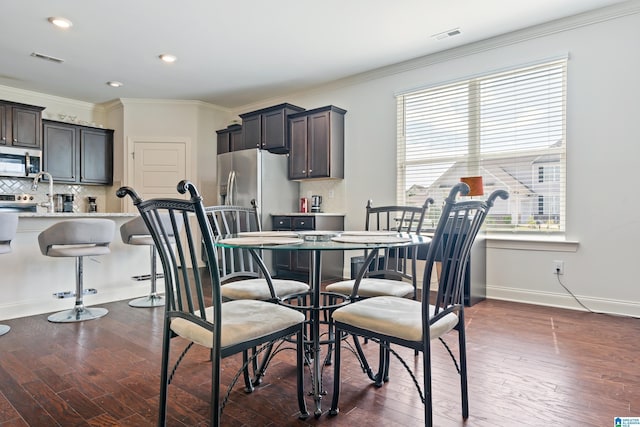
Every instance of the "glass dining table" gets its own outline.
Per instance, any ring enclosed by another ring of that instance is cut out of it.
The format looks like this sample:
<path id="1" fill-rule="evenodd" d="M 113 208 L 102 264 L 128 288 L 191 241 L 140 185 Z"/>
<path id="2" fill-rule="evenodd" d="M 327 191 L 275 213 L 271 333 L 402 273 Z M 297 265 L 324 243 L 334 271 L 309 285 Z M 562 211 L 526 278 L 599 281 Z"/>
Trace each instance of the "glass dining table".
<path id="1" fill-rule="evenodd" d="M 321 291 L 322 253 L 328 251 L 346 251 L 361 250 L 369 254 L 356 277 L 362 277 L 378 250 L 393 248 L 414 247 L 430 244 L 431 238 L 426 236 L 388 231 L 347 231 L 341 232 L 333 231 L 286 232 L 282 231 L 243 232 L 232 236 L 225 236 L 216 241 L 216 246 L 228 248 L 246 248 L 258 263 L 265 277 L 270 277 L 269 269 L 261 258 L 262 251 L 304 251 L 309 253 L 310 259 L 309 281 L 310 289 L 306 295 L 276 295 L 279 303 L 304 311 L 308 316 L 308 335 L 305 340 L 307 359 L 311 369 L 313 389 L 311 393 L 315 404 L 314 414 L 317 419 L 322 413 L 321 402 L 322 396 L 326 394 L 322 386 L 322 365 L 330 363 L 331 344 L 333 339 L 332 331 L 328 330 L 329 339 L 323 341 L 320 326 L 329 322 L 330 313 L 335 309 L 350 302 L 348 295 L 339 295 Z M 330 345 L 323 363 L 321 356 L 321 345 Z"/>

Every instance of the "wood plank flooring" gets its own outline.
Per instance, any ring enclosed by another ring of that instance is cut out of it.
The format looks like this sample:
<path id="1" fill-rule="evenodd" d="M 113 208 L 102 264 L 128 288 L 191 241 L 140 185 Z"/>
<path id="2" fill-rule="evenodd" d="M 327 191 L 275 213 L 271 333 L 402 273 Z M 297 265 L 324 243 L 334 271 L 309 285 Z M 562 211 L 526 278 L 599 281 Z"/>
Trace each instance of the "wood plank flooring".
<path id="1" fill-rule="evenodd" d="M 470 398 L 470 418 L 464 423 L 461 417 L 458 375 L 441 344 L 433 342 L 435 426 L 612 426 L 615 416 L 640 416 L 640 320 L 498 301 L 484 301 L 466 310 Z M 11 332 L 0 338 L 0 426 L 150 426 L 156 424 L 159 381 L 162 309 L 130 308 L 125 301 L 101 305 L 110 311 L 106 318 L 75 324 L 52 324 L 42 315 L 3 321 L 12 327 Z M 223 426 L 415 426 L 423 424 L 422 406 L 411 380 L 398 362 L 393 361 L 390 382 L 381 388 L 373 387 L 348 351 L 343 354 L 343 381 L 339 416 L 298 420 L 295 396 L 294 351 L 283 351 L 273 362 L 262 385 L 251 394 L 244 394 L 240 383 L 234 390 L 223 414 Z M 198 349 L 190 353 L 179 369 L 170 393 L 169 426 L 207 426 L 210 378 L 206 350 Z M 239 357 L 225 359 L 223 380 L 227 385 L 239 364 Z M 324 411 L 329 409 L 332 387 L 332 367 L 326 367 L 323 384 L 328 392 L 323 404 Z M 420 362 L 409 352 L 401 352 L 412 366 L 419 370 Z M 375 355 L 376 346 L 368 343 L 366 351 Z M 457 348 L 453 337 L 447 341 L 455 352 Z M 311 412 L 313 403 L 309 397 L 307 401 Z M 311 380 L 305 375 L 308 391 Z"/>

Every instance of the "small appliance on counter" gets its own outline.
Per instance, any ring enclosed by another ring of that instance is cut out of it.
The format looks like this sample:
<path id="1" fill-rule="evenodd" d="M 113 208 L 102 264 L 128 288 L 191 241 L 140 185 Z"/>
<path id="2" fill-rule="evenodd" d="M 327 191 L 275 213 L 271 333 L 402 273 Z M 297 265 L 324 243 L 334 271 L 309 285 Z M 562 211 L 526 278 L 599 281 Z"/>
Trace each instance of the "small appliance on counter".
<path id="1" fill-rule="evenodd" d="M 54 194 L 53 198 L 54 206 L 54 212 L 63 212 L 64 200 L 64 194 L 62 194 L 56 193 L 58 194 Z"/>
<path id="2" fill-rule="evenodd" d="M 54 203 L 54 212 L 73 212 L 73 208 L 74 196 L 73 194 L 62 194 L 58 193 L 54 195 L 53 199 Z"/>
<path id="3" fill-rule="evenodd" d="M 63 208 L 63 212 L 73 212 L 73 208 L 74 196 L 73 194 L 64 194 Z"/>
<path id="4" fill-rule="evenodd" d="M 87 199 L 88 199 L 87 210 L 88 213 L 93 213 L 97 212 L 97 205 L 96 201 L 97 199 L 96 197 L 88 196 Z"/>
<path id="5" fill-rule="evenodd" d="M 317 213 L 321 212 L 321 210 L 322 196 L 318 195 L 312 195 L 311 197 L 312 201 L 311 212 Z"/>

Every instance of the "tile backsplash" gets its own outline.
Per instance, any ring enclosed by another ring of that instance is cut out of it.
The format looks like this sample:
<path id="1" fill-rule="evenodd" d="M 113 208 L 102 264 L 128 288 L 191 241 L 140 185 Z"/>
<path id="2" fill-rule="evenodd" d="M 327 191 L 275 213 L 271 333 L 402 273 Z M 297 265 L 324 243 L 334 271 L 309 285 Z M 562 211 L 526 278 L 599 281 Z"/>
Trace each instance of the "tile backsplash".
<path id="1" fill-rule="evenodd" d="M 55 194 L 74 194 L 74 212 L 88 212 L 88 196 L 96 197 L 98 212 L 103 212 L 106 205 L 106 186 L 96 186 L 65 184 L 62 183 L 58 184 L 54 181 L 53 190 Z M 24 178 L 12 178 L 4 177 L 0 179 L 0 194 L 30 194 L 34 196 L 34 201 L 39 204 L 47 201 L 48 186 L 48 182 L 39 182 L 37 190 L 32 190 L 32 186 L 33 180 Z"/>

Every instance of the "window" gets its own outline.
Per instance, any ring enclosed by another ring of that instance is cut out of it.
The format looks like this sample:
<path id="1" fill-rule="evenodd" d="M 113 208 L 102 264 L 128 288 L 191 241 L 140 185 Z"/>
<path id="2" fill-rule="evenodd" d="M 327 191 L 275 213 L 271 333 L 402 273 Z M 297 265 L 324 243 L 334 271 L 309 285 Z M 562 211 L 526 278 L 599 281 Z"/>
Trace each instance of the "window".
<path id="1" fill-rule="evenodd" d="M 505 189 L 511 194 L 507 201 L 498 199 L 485 223 L 488 231 L 501 231 L 547 233 L 565 232 L 565 197 L 566 145 L 565 141 L 566 59 L 555 61 L 402 94 L 397 96 L 398 116 L 398 157 L 398 204 L 422 205 L 426 197 L 433 197 L 437 202 L 429 211 L 428 227 L 440 217 L 439 207 L 451 188 L 461 177 L 482 175 L 485 197 L 496 189 Z"/>

